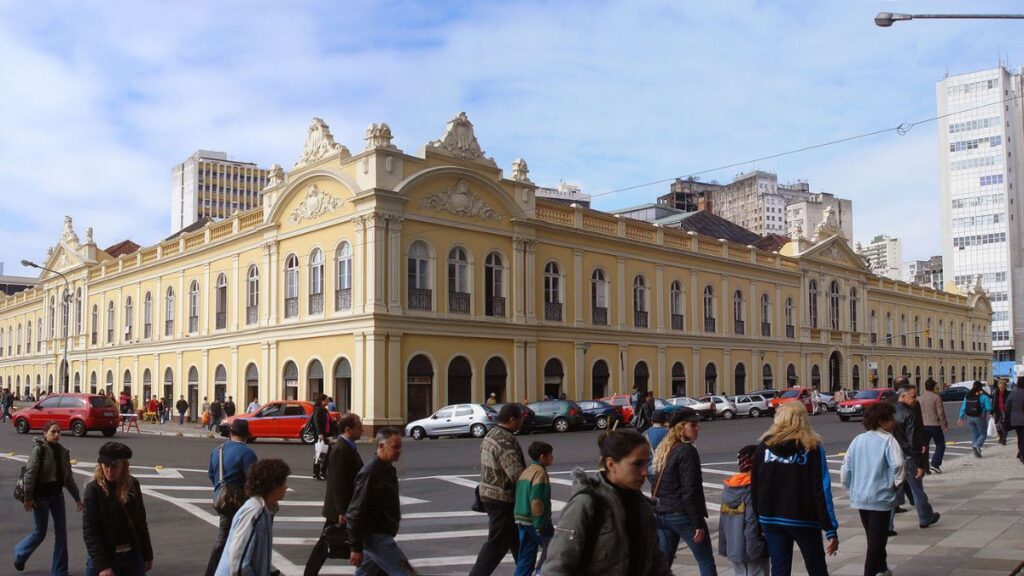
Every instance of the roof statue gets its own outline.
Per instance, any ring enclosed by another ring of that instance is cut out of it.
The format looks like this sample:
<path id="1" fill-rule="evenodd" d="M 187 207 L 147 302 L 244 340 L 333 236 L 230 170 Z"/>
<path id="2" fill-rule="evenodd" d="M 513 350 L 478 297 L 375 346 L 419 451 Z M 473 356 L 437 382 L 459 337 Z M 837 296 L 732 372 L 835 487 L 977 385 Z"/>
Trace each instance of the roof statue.
<path id="1" fill-rule="evenodd" d="M 513 161 L 513 169 L 512 173 L 514 182 L 532 183 L 528 176 L 529 171 L 527 163 L 524 158 L 518 158 Z"/>
<path id="2" fill-rule="evenodd" d="M 970 292 L 974 294 L 984 294 L 985 291 L 982 285 L 982 274 L 975 274 L 975 284 L 971 287 Z"/>
<path id="3" fill-rule="evenodd" d="M 285 180 L 285 174 L 282 167 L 275 162 L 268 171 L 268 179 L 265 188 L 270 188 L 282 184 Z"/>
<path id="4" fill-rule="evenodd" d="M 318 161 L 333 153 L 340 152 L 348 155 L 349 153 L 346 147 L 336 142 L 328 126 L 322 119 L 314 117 L 308 129 L 307 138 L 301 157 L 296 163 L 295 167 Z"/>
<path id="5" fill-rule="evenodd" d="M 812 241 L 817 242 L 825 239 L 831 236 L 836 235 L 842 236 L 842 234 L 839 223 L 832 206 L 829 206 L 824 209 L 822 221 L 816 226 Z"/>
<path id="6" fill-rule="evenodd" d="M 364 138 L 366 144 L 364 150 L 380 149 L 397 150 L 397 147 L 393 145 L 392 141 L 393 137 L 389 125 L 383 122 L 379 124 L 374 123 L 370 124 L 365 133 Z"/>
<path id="7" fill-rule="evenodd" d="M 80 249 L 80 243 L 79 238 L 73 229 L 71 216 L 64 216 L 64 223 L 61 238 L 61 242 L 71 247 L 75 250 Z"/>
<path id="8" fill-rule="evenodd" d="M 85 235 L 85 244 L 89 245 L 94 244 L 93 235 L 93 227 L 87 227 Z"/>
<path id="9" fill-rule="evenodd" d="M 462 160 L 478 160 L 492 165 L 496 165 L 493 159 L 486 157 L 475 136 L 473 125 L 469 120 L 465 112 L 461 112 L 448 121 L 445 132 L 440 139 L 428 143 L 427 148 L 448 154 Z"/>

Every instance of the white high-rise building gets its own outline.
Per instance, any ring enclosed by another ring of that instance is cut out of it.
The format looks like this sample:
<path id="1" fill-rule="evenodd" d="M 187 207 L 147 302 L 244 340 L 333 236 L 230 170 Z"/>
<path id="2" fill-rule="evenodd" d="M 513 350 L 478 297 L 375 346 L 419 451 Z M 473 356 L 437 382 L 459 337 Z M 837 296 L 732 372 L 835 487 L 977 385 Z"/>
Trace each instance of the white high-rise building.
<path id="1" fill-rule="evenodd" d="M 226 153 L 203 150 L 199 150 L 172 169 L 171 233 L 175 233 L 203 218 L 218 219 L 227 217 L 236 211 L 243 211 L 258 207 L 261 203 L 260 193 L 267 184 L 268 171 L 252 163 L 229 160 Z"/>
<path id="2" fill-rule="evenodd" d="M 866 259 L 868 266 L 872 273 L 895 280 L 901 280 L 902 248 L 901 240 L 887 235 L 879 235 L 874 237 L 867 246 L 863 246 L 859 241 L 856 245 L 856 252 Z"/>
<path id="3" fill-rule="evenodd" d="M 1020 101 L 1021 75 L 1000 67 L 992 69 L 945 77 L 936 86 L 939 140 L 943 257 L 946 278 L 962 288 L 974 285 L 978 276 L 992 303 L 992 344 L 996 360 L 1013 360 L 1016 341 L 1024 335 L 1024 307 L 1013 306 L 1024 297 L 1021 248 L 1021 220 L 1024 216 L 1020 193 L 1023 165 L 1017 147 L 1024 137 Z"/>

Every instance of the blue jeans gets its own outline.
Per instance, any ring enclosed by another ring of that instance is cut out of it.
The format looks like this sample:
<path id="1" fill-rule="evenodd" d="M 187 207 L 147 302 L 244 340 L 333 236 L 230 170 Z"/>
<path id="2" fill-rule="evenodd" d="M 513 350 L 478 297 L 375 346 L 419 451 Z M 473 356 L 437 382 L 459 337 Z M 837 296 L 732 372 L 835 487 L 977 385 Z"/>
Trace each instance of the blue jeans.
<path id="1" fill-rule="evenodd" d="M 828 572 L 822 538 L 822 530 L 814 528 L 790 527 L 774 525 L 762 525 L 771 561 L 771 576 L 791 576 L 793 548 L 794 542 L 799 546 L 808 576 L 828 576 Z"/>
<path id="2" fill-rule="evenodd" d="M 910 489 L 919 518 L 919 525 L 930 523 L 934 515 L 934 511 L 923 488 L 923 479 L 916 478 L 916 473 L 918 468 L 913 458 L 905 458 L 904 462 L 905 478 L 905 486 Z M 905 489 L 897 489 L 897 506 L 903 504 L 905 500 Z M 889 529 L 894 529 L 895 507 L 890 514 Z"/>
<path id="3" fill-rule="evenodd" d="M 966 419 L 972 434 L 972 446 L 979 449 L 983 446 L 987 436 L 987 416 L 967 416 Z"/>
<path id="4" fill-rule="evenodd" d="M 55 497 L 37 497 L 33 508 L 34 530 L 16 545 L 14 552 L 15 562 L 26 562 L 46 536 L 49 516 L 53 516 L 55 538 L 53 555 L 50 574 L 56 576 L 66 576 L 68 572 L 68 555 L 65 502 L 63 491 Z"/>
<path id="5" fill-rule="evenodd" d="M 145 567 L 145 563 L 140 552 L 132 550 L 128 552 L 115 554 L 111 562 L 110 567 L 114 572 L 116 576 L 145 576 L 146 572 Z M 86 565 L 86 576 L 98 576 L 100 572 L 95 566 L 91 557 L 88 557 Z"/>
<path id="6" fill-rule="evenodd" d="M 658 529 L 660 546 L 669 565 L 672 565 L 678 546 L 680 538 L 684 540 L 698 564 L 700 576 L 717 576 L 717 572 L 709 531 L 705 530 L 704 538 L 701 543 L 696 543 L 693 538 L 697 527 L 693 526 L 688 516 L 680 513 L 672 513 L 666 514 L 658 513 Z"/>
<path id="7" fill-rule="evenodd" d="M 378 568 L 390 576 L 412 576 L 411 566 L 403 553 L 396 543 L 394 537 L 384 534 L 367 534 L 364 540 L 363 548 L 364 559 L 355 572 L 355 576 L 365 576 L 378 573 Z"/>
<path id="8" fill-rule="evenodd" d="M 520 546 L 514 576 L 531 576 L 541 568 L 546 557 L 547 547 L 551 537 L 540 535 L 534 525 L 517 524 L 518 529 Z M 542 552 L 538 561 L 537 557 L 538 548 Z"/>
<path id="9" fill-rule="evenodd" d="M 185 413 L 183 412 L 179 412 L 179 426 L 182 426 L 184 423 Z"/>
<path id="10" fill-rule="evenodd" d="M 923 426 L 926 439 L 930 444 L 933 440 L 935 444 L 935 449 L 932 455 L 930 463 L 932 467 L 941 467 L 946 446 L 944 433 L 941 426 Z"/>

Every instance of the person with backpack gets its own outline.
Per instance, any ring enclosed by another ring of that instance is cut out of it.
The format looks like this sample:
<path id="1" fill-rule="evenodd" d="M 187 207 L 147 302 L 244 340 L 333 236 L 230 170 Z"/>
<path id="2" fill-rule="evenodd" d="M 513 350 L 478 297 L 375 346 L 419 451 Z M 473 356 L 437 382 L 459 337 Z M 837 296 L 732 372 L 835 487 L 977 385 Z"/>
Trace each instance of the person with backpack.
<path id="1" fill-rule="evenodd" d="M 219 527 L 217 537 L 207 565 L 206 576 L 214 576 L 222 555 L 235 514 L 246 501 L 245 488 L 248 473 L 252 466 L 258 459 L 256 453 L 245 443 L 249 436 L 248 420 L 238 419 L 231 423 L 229 441 L 214 449 L 211 454 L 208 469 L 209 478 L 214 487 L 213 496 L 214 508 L 219 518 Z"/>
<path id="2" fill-rule="evenodd" d="M 589 476 L 580 466 L 573 470 L 574 483 L 572 496 L 561 513 L 543 570 L 544 576 L 671 576 L 671 571 L 658 546 L 657 523 L 652 502 L 641 491 L 647 477 L 647 466 L 650 450 L 647 440 L 635 430 L 620 430 L 604 432 L 598 439 L 600 455 L 598 476 Z"/>
<path id="3" fill-rule="evenodd" d="M 963 426 L 966 421 L 972 431 L 972 448 L 976 458 L 982 458 L 982 450 L 987 434 L 987 419 L 992 410 L 991 398 L 985 393 L 983 382 L 976 380 L 971 390 L 964 399 L 958 415 L 958 425 Z"/>
<path id="4" fill-rule="evenodd" d="M 740 472 L 724 480 L 724 489 L 721 497 L 719 531 L 719 555 L 728 558 L 732 563 L 735 576 L 769 576 L 770 566 L 767 548 L 760 525 L 754 512 L 751 502 L 751 476 L 750 471 L 753 465 L 753 458 L 757 445 L 746 445 L 737 452 L 737 459 Z"/>

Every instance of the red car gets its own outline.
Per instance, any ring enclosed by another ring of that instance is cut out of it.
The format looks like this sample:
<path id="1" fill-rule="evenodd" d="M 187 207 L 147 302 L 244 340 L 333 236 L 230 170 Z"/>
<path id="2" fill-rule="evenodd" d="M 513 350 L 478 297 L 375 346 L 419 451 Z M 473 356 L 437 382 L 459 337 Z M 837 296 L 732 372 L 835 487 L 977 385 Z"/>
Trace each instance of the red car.
<path id="1" fill-rule="evenodd" d="M 309 433 L 302 435 L 302 431 L 313 412 L 313 403 L 306 401 L 272 401 L 265 404 L 253 413 L 241 414 L 226 418 L 220 423 L 218 431 L 223 437 L 228 437 L 231 423 L 236 419 L 248 420 L 250 436 L 250 441 L 260 438 L 274 438 L 297 439 L 306 444 L 314 442 L 316 438 L 313 434 Z M 335 428 L 337 426 L 341 415 L 337 412 L 329 412 Z"/>
<path id="2" fill-rule="evenodd" d="M 811 389 L 800 387 L 794 387 L 784 390 L 780 396 L 772 399 L 770 403 L 772 409 L 776 411 L 781 404 L 792 402 L 801 402 L 805 407 L 808 413 L 813 413 L 813 407 L 811 401 Z"/>
<path id="3" fill-rule="evenodd" d="M 63 430 L 69 430 L 76 436 L 84 436 L 90 431 L 99 430 L 107 437 L 113 436 L 120 424 L 119 406 L 115 400 L 105 396 L 77 393 L 51 394 L 37 402 L 32 406 L 18 410 L 12 416 L 14 427 L 20 433 L 25 434 L 34 429 L 40 429 L 51 420 L 57 422 Z"/>
<path id="4" fill-rule="evenodd" d="M 840 403 L 837 406 L 837 413 L 841 421 L 847 421 L 854 417 L 858 418 L 863 416 L 863 412 L 867 406 L 880 402 L 895 402 L 896 398 L 896 391 L 891 388 L 875 388 L 873 389 L 866 389 L 857 391 L 850 399 Z"/>
<path id="5" fill-rule="evenodd" d="M 633 413 L 633 407 L 631 403 L 630 396 L 626 394 L 618 394 L 596 399 L 611 405 L 621 412 L 622 420 L 620 421 L 621 425 L 626 425 L 631 422 Z"/>

